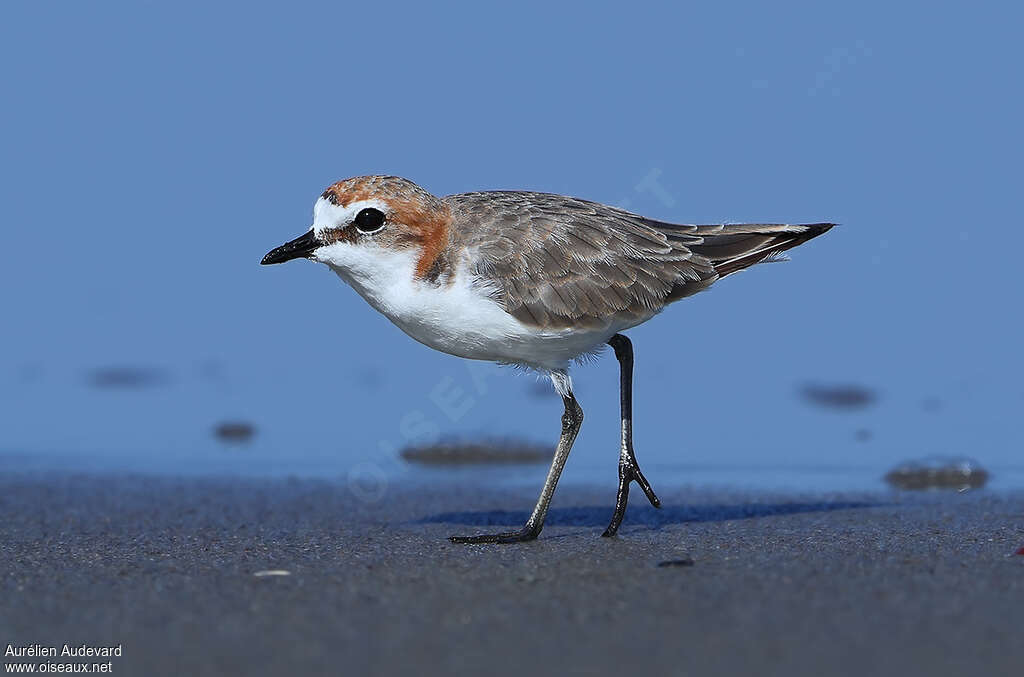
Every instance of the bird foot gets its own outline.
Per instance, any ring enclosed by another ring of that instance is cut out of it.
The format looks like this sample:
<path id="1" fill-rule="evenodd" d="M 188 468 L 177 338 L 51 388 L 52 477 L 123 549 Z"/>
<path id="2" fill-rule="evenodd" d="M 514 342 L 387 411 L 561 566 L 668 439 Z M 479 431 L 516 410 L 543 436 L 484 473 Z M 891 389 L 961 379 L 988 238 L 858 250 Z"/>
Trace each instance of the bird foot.
<path id="1" fill-rule="evenodd" d="M 661 509 L 661 503 L 648 481 L 641 471 L 634 456 L 630 455 L 620 460 L 619 471 L 619 482 L 615 510 L 609 525 L 603 533 L 602 537 L 611 537 L 616 534 L 624 518 L 627 505 L 630 483 L 636 481 L 653 507 Z"/>
<path id="2" fill-rule="evenodd" d="M 527 525 L 518 531 L 493 534 L 485 534 L 469 536 L 450 536 L 449 540 L 454 543 L 463 544 L 502 544 L 515 543 L 529 541 L 536 539 L 542 529 Z"/>

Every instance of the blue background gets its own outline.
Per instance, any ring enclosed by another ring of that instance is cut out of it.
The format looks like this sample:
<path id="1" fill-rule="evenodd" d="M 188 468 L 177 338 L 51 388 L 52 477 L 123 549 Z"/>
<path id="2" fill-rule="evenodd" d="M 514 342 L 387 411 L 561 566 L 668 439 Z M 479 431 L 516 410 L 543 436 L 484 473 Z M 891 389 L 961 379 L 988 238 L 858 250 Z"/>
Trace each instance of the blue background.
<path id="1" fill-rule="evenodd" d="M 2 322 L 0 444 L 7 466 L 346 475 L 375 468 L 400 472 L 393 460 L 403 445 L 437 436 L 508 435 L 553 443 L 561 403 L 538 390 L 535 377 L 435 353 L 407 338 L 320 265 L 258 266 L 262 254 L 309 227 L 312 202 L 329 183 L 352 175 L 401 174 L 439 195 L 481 189 L 532 189 L 581 196 L 675 222 L 836 220 L 843 226 L 793 252 L 793 262 L 754 268 L 682 303 L 630 333 L 637 348 L 635 445 L 647 472 L 700 482 L 708 468 L 733 468 L 738 482 L 755 481 L 779 468 L 830 468 L 873 481 L 897 461 L 929 454 L 969 454 L 1005 478 L 1021 468 L 1020 264 L 1024 243 L 1019 217 L 1022 100 L 1018 5 L 998 2 L 954 9 L 924 3 L 760 3 L 665 9 L 634 4 L 398 5 L 295 3 L 268 9 L 253 3 L 4 3 L 0 13 L 3 141 L 0 188 Z M 616 364 L 610 354 L 573 372 L 588 418 L 565 477 L 613 479 L 618 436 Z M 847 412 L 811 406 L 798 392 L 804 383 L 860 384 L 879 393 L 873 406 Z M 159 369 L 164 381 L 146 389 L 97 389 L 91 371 L 110 365 Z M 248 447 L 223 447 L 209 431 L 225 418 L 253 421 L 260 432 Z"/>

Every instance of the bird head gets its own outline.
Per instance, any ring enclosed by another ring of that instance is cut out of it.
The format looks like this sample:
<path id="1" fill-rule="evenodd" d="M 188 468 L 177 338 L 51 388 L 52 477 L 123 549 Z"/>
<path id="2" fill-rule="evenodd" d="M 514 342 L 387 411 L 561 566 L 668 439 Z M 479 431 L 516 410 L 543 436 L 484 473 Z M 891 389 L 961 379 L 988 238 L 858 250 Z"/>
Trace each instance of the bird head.
<path id="1" fill-rule="evenodd" d="M 356 260 L 361 261 L 390 253 L 407 253 L 414 262 L 416 276 L 423 277 L 429 274 L 449 240 L 451 217 L 449 206 L 412 182 L 402 178 L 387 176 L 367 176 L 347 179 L 331 185 L 314 203 L 312 227 L 300 236 L 272 250 L 263 257 L 261 264 L 268 265 L 303 258 L 324 263 L 343 272 Z"/>

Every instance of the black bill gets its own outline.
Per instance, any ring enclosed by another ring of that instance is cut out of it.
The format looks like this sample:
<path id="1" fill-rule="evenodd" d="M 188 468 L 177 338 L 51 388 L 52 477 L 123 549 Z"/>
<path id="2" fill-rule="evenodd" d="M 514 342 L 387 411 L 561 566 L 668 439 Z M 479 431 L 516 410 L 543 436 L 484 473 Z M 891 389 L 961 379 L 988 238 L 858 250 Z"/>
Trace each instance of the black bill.
<path id="1" fill-rule="evenodd" d="M 263 257 L 260 265 L 266 265 L 282 263 L 297 258 L 306 258 L 310 256 L 314 250 L 321 245 L 316 238 L 313 229 L 298 237 L 272 250 Z"/>

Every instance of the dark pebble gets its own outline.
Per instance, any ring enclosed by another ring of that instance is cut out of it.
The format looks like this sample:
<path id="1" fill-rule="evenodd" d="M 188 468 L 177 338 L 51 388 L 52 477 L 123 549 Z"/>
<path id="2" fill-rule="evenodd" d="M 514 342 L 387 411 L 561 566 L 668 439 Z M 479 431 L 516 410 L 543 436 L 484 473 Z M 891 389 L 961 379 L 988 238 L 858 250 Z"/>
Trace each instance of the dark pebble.
<path id="1" fill-rule="evenodd" d="M 680 567 L 687 567 L 694 566 L 694 560 L 686 558 L 688 559 L 679 559 L 662 561 L 657 564 L 657 568 Z"/>
<path id="2" fill-rule="evenodd" d="M 224 442 L 231 443 L 244 443 L 249 441 L 255 436 L 255 426 L 249 423 L 242 421 L 227 421 L 219 423 L 215 426 L 213 432 L 214 436 Z"/>

